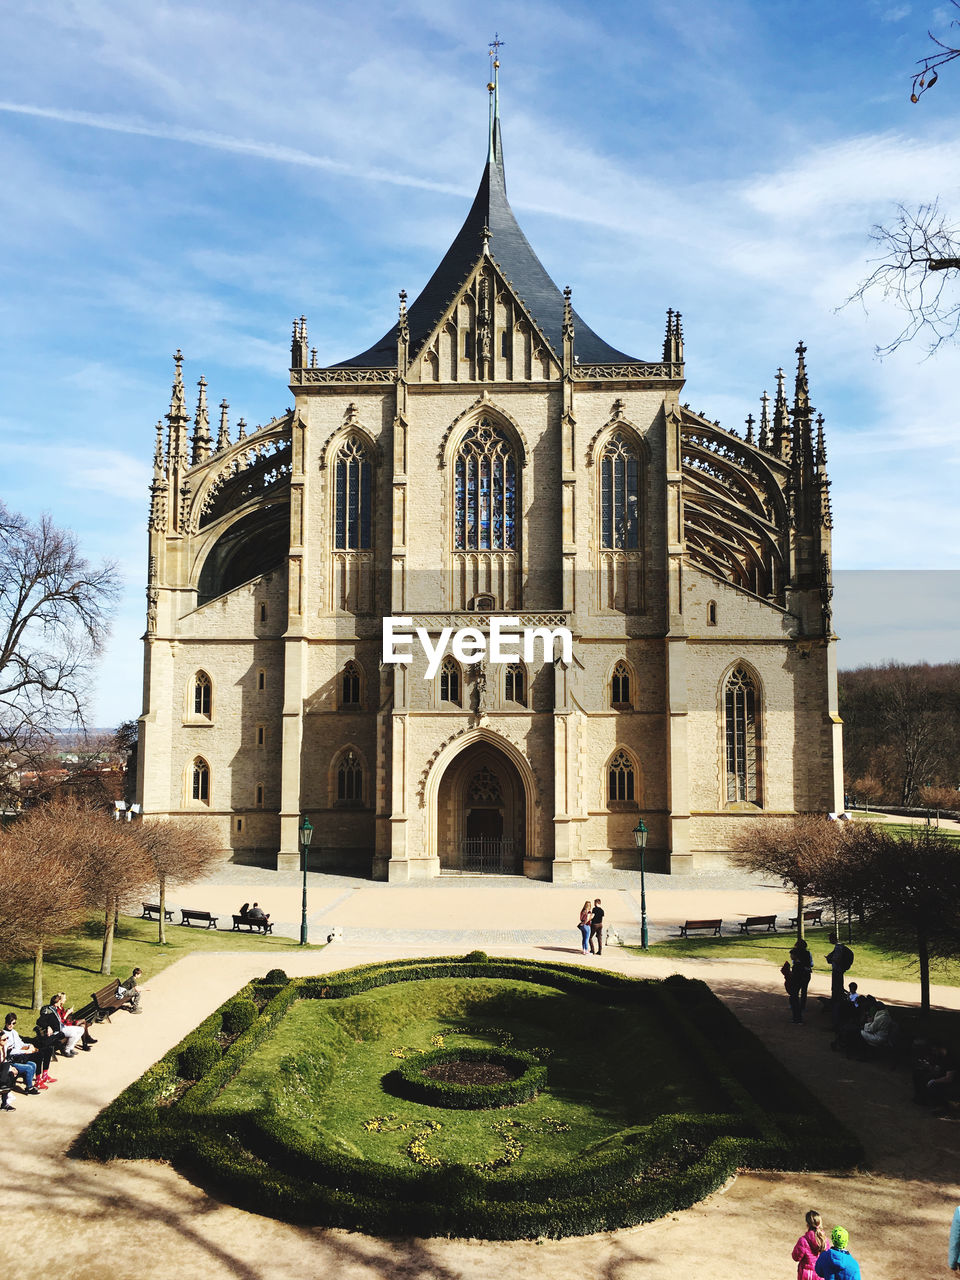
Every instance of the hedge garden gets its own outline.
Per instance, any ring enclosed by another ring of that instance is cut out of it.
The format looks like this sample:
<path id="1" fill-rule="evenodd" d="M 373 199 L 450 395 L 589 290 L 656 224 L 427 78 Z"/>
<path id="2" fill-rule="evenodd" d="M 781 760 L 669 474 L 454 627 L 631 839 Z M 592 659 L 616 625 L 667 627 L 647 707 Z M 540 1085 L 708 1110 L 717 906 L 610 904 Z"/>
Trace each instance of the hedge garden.
<path id="1" fill-rule="evenodd" d="M 720 1187 L 738 1169 L 849 1169 L 863 1157 L 858 1143 L 701 982 L 675 976 L 659 982 L 559 964 L 471 956 L 389 962 L 293 982 L 277 969 L 237 993 L 103 1111 L 77 1141 L 76 1156 L 166 1159 L 219 1197 L 247 1209 L 298 1223 L 335 1226 L 381 1235 L 454 1235 L 498 1239 L 585 1234 L 648 1221 L 691 1205 Z"/>

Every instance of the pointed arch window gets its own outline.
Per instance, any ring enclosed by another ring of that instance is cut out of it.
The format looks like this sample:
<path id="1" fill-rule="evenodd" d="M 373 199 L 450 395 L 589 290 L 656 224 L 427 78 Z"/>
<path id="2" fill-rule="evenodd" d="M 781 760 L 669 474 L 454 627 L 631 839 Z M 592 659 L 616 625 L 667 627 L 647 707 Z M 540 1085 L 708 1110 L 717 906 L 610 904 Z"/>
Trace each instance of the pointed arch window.
<path id="1" fill-rule="evenodd" d="M 506 667 L 504 682 L 505 701 L 518 703 L 523 706 L 527 706 L 526 673 L 522 664 L 511 664 Z"/>
<path id="2" fill-rule="evenodd" d="M 608 801 L 613 804 L 634 802 L 635 798 L 635 772 L 633 763 L 627 752 L 620 748 L 614 755 L 608 767 Z"/>
<path id="3" fill-rule="evenodd" d="M 210 772 L 208 763 L 202 757 L 198 757 L 193 761 L 192 774 L 191 795 L 193 800 L 208 804 L 210 792 Z"/>
<path id="4" fill-rule="evenodd" d="M 461 705 L 461 673 L 459 665 L 456 660 L 448 656 L 443 661 L 440 669 L 439 680 L 440 702 L 448 702 L 458 706 Z"/>
<path id="5" fill-rule="evenodd" d="M 354 750 L 350 749 L 345 752 L 339 763 L 337 771 L 337 802 L 344 804 L 361 804 L 363 800 L 363 768 L 360 760 Z"/>
<path id="6" fill-rule="evenodd" d="M 350 436 L 341 446 L 337 454 L 335 469 L 335 516 L 334 540 L 336 550 L 363 550 L 372 548 L 372 468 L 367 449 L 358 437 Z"/>
<path id="7" fill-rule="evenodd" d="M 639 458 L 637 450 L 624 434 L 618 431 L 611 436 L 604 447 L 600 458 L 601 520 L 601 545 L 604 550 L 636 550 L 639 546 Z"/>
<path id="8" fill-rule="evenodd" d="M 516 516 L 518 501 L 517 461 L 515 453 L 505 433 L 485 418 L 468 430 L 458 449 L 455 462 L 455 547 L 459 550 L 485 550 L 504 551 L 515 550 L 517 543 Z"/>
<path id="9" fill-rule="evenodd" d="M 212 714 L 212 681 L 205 671 L 198 671 L 194 683 L 194 690 L 193 709 L 195 715 L 210 719 Z"/>
<path id="10" fill-rule="evenodd" d="M 351 659 L 344 666 L 340 679 L 340 706 L 345 707 L 360 707 L 362 700 L 362 675 L 359 665 Z"/>
<path id="11" fill-rule="evenodd" d="M 611 705 L 616 709 L 631 708 L 631 677 L 630 670 L 625 662 L 619 660 L 614 667 L 611 679 Z"/>
<path id="12" fill-rule="evenodd" d="M 759 804 L 758 767 L 758 729 L 759 693 L 755 679 L 743 666 L 738 666 L 730 674 L 724 690 L 724 715 L 726 798 L 727 803 L 749 802 Z"/>

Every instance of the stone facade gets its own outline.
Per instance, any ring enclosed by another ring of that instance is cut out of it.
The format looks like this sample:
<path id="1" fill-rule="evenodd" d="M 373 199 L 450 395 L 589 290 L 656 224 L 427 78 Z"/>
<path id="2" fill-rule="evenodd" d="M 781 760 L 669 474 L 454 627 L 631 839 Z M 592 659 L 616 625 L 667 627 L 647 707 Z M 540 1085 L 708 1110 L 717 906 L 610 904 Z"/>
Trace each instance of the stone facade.
<path id="1" fill-rule="evenodd" d="M 842 800 L 835 650 L 830 611 L 830 512 L 822 420 L 813 421 L 802 345 L 790 410 L 781 378 L 772 416 L 765 395 L 757 436 L 724 430 L 679 401 L 684 375 L 681 317 L 669 313 L 661 360 L 638 361 L 602 344 L 548 279 L 508 209 L 496 121 L 481 189 L 463 229 L 423 293 L 376 347 L 340 365 L 320 367 L 309 351 L 305 319 L 294 322 L 290 381 L 295 406 L 281 418 L 231 438 L 225 402 L 216 439 L 210 431 L 203 379 L 193 424 L 186 410 L 179 352 L 166 432 L 158 423 L 152 490 L 139 798 L 147 815 L 206 814 L 235 858 L 295 868 L 301 814 L 315 824 L 311 866 L 364 870 L 394 880 L 489 868 L 560 880 L 581 879 L 593 863 L 636 866 L 634 827 L 641 816 L 649 830 L 648 867 L 682 872 L 721 857 L 742 825 L 763 815 L 837 810 Z M 427 681 L 418 648 L 409 666 L 381 663 L 382 618 L 406 616 L 436 639 L 443 627 L 473 626 L 487 636 L 492 615 L 573 631 L 572 662 L 470 663 Z"/>

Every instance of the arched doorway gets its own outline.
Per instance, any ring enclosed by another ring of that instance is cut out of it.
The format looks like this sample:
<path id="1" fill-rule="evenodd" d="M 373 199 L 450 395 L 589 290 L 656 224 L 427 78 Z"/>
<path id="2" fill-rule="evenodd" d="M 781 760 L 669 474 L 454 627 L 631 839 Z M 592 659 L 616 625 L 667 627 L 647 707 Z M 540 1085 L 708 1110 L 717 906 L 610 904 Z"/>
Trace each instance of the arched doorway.
<path id="1" fill-rule="evenodd" d="M 437 793 L 437 844 L 441 871 L 478 874 L 522 874 L 525 854 L 526 800 L 523 782 L 516 766 L 502 750 L 488 741 L 477 741 L 462 751 L 450 762 L 440 781 Z"/>

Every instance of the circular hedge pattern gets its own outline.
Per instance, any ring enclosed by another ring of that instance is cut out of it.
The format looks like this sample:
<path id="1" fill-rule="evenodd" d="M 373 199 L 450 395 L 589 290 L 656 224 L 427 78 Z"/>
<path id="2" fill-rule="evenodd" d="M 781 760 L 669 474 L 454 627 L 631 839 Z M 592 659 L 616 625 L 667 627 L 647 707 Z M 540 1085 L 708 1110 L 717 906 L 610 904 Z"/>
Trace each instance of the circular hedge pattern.
<path id="1" fill-rule="evenodd" d="M 406 1098 L 429 1105 L 455 1109 L 481 1110 L 516 1105 L 534 1097 L 546 1084 L 546 1067 L 531 1053 L 505 1048 L 481 1048 L 465 1047 L 439 1049 L 423 1053 L 403 1062 L 399 1068 L 391 1074 L 399 1092 Z M 514 1078 L 493 1084 L 458 1084 L 424 1075 L 425 1070 L 450 1062 L 479 1062 L 495 1064 L 510 1072 Z"/>

